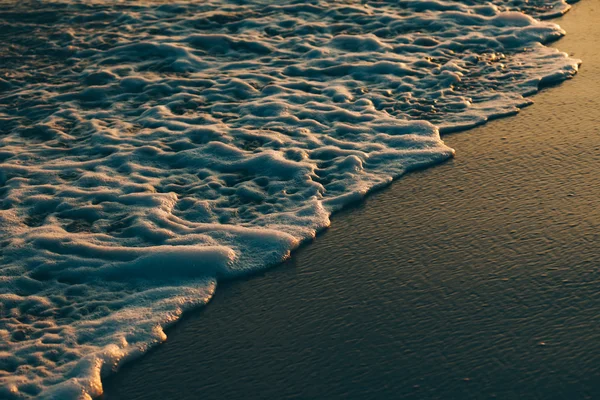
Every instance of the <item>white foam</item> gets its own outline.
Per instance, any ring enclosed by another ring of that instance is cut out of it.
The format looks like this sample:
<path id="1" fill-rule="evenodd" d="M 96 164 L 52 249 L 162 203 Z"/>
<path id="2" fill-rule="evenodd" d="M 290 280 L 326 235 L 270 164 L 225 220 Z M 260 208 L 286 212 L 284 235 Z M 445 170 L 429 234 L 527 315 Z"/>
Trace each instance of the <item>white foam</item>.
<path id="1" fill-rule="evenodd" d="M 439 163 L 454 154 L 438 134 L 483 124 L 489 119 L 517 112 L 542 85 L 569 78 L 577 71 L 578 61 L 543 45 L 565 34 L 558 25 L 537 20 L 562 14 L 569 8 L 563 1 L 383 1 L 372 4 L 325 1 L 206 1 L 175 3 L 95 0 L 0 5 L 0 131 L 0 253 L 1 259 L 0 398 L 90 398 L 102 394 L 101 378 L 166 338 L 162 328 L 177 320 L 184 310 L 207 303 L 220 280 L 235 278 L 282 262 L 298 245 L 329 225 L 330 214 L 411 170 Z"/>

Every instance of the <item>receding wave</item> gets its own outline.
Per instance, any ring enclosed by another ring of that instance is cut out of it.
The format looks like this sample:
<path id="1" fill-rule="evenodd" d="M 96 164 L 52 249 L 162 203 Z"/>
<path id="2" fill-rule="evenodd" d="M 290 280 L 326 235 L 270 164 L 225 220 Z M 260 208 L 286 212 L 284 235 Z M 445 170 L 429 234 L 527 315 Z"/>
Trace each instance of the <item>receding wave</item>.
<path id="1" fill-rule="evenodd" d="M 101 378 L 165 338 L 163 328 L 178 319 L 184 310 L 209 302 L 219 280 L 237 277 L 280 263 L 301 243 L 329 225 L 330 214 L 409 171 L 442 162 L 454 154 L 440 139 L 440 133 L 473 127 L 494 118 L 515 113 L 542 84 L 564 80 L 576 73 L 578 61 L 544 45 L 565 34 L 558 25 L 540 20 L 564 13 L 569 7 L 561 1 L 494 0 L 446 1 L 442 0 L 356 1 L 222 1 L 170 2 L 99 1 L 0 1 L 0 330 L 0 398 L 53 397 L 63 399 L 89 398 L 102 394 Z"/>

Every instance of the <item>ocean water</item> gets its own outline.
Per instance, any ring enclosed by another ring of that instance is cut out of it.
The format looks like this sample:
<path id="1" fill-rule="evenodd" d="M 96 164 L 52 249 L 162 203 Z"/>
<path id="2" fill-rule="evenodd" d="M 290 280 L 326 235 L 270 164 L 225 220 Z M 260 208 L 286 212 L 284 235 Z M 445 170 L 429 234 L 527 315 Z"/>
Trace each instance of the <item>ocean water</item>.
<path id="1" fill-rule="evenodd" d="M 575 75 L 579 62 L 546 45 L 566 33 L 548 18 L 559 16 L 569 8 L 563 1 L 439 1 L 183 1 L 84 1 L 0 1 L 0 398 L 85 399 L 102 394 L 101 378 L 165 339 L 163 328 L 176 321 L 186 309 L 208 303 L 220 280 L 237 277 L 281 263 L 298 245 L 329 225 L 330 214 L 409 171 L 440 163 L 455 153 L 441 141 L 439 134 L 472 127 L 518 111 L 540 87 Z"/>

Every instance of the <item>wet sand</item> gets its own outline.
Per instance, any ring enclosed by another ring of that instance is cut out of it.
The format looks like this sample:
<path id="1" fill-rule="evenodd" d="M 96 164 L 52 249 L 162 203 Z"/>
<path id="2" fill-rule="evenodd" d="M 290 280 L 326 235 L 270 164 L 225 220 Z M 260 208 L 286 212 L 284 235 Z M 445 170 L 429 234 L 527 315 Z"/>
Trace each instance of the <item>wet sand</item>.
<path id="1" fill-rule="evenodd" d="M 334 216 L 332 227 L 311 244 L 300 249 L 287 264 L 250 279 L 221 285 L 210 305 L 191 314 L 169 331 L 168 341 L 106 380 L 104 399 L 355 399 L 432 398 L 571 399 L 600 398 L 600 93 L 600 0 L 584 0 L 558 22 L 569 34 L 554 46 L 585 61 L 578 77 L 534 96 L 535 104 L 513 117 L 492 122 L 482 127 L 443 138 L 457 153 L 456 159 L 431 169 L 409 174 L 361 204 Z"/>

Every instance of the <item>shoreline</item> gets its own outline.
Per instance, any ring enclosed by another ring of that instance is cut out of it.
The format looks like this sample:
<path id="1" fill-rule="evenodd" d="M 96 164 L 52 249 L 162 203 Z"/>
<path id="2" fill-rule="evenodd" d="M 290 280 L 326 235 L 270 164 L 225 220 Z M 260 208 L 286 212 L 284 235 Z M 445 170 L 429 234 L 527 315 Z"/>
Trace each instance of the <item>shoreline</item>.
<path id="1" fill-rule="evenodd" d="M 544 362 L 549 356 L 539 349 L 561 351 L 564 356 L 548 363 L 555 367 L 560 360 L 572 370 L 577 359 L 551 339 L 513 322 L 526 315 L 556 334 L 560 329 L 529 293 L 556 295 L 566 283 L 591 286 L 598 278 L 593 269 L 600 259 L 593 251 L 600 219 L 593 205 L 600 191 L 593 187 L 593 161 L 599 161 L 593 138 L 599 131 L 593 124 L 594 95 L 598 86 L 599 52 L 592 48 L 599 29 L 593 27 L 594 0 L 578 3 L 558 22 L 567 32 L 567 37 L 552 45 L 585 61 L 576 79 L 536 94 L 535 105 L 520 112 L 525 115 L 498 120 L 470 130 L 445 136 L 446 143 L 457 150 L 457 158 L 433 168 L 408 174 L 386 189 L 372 194 L 362 203 L 334 215 L 334 224 L 313 243 L 298 250 L 288 262 L 259 276 L 224 284 L 207 307 L 191 313 L 168 331 L 169 340 L 107 379 L 104 399 L 178 398 L 214 397 L 239 398 L 254 391 L 255 397 L 312 398 L 311 394 L 343 398 L 352 393 L 359 398 L 383 396 L 387 393 L 435 397 L 448 392 L 468 397 L 493 393 L 500 386 L 491 375 L 477 368 L 498 369 L 474 360 L 492 359 L 491 344 L 498 342 L 500 348 L 517 350 L 499 364 L 511 366 L 510 359 L 523 353 Z M 591 365 L 600 350 L 590 337 L 580 339 L 577 355 L 593 349 L 584 361 L 589 382 L 572 372 L 585 389 L 600 394 Z M 531 360 L 518 359 L 524 364 L 500 380 L 517 392 L 536 377 L 519 380 L 519 370 L 531 374 Z M 600 300 L 592 296 L 582 303 L 572 298 L 568 307 L 580 308 L 592 325 L 600 311 Z M 457 348 L 473 342 L 477 345 L 465 350 L 482 352 L 486 357 L 463 359 L 464 352 L 444 350 L 446 338 Z M 428 338 L 428 327 L 443 328 L 430 344 L 418 341 L 419 328 Z M 479 302 L 470 310 L 448 309 L 440 305 L 449 301 L 468 306 L 471 296 Z M 493 341 L 483 342 L 474 334 L 480 317 Z M 586 138 L 560 135 L 578 124 L 589 130 Z M 376 386 L 377 393 L 364 393 L 351 389 L 367 382 L 389 384 Z M 561 263 L 589 267 L 582 278 L 561 267 Z M 500 328 L 509 320 L 523 340 L 516 340 Z M 568 393 L 549 381 L 546 394 L 558 396 Z M 567 122 L 559 112 L 569 108 L 581 113 Z M 443 369 L 445 359 L 462 366 L 455 372 Z M 371 370 L 393 372 L 386 379 L 378 380 Z M 584 172 L 585 182 L 573 188 L 576 172 Z M 536 137 L 535 129 L 553 132 L 550 139 Z M 523 309 L 512 303 L 506 291 L 529 307 Z M 452 324 L 467 319 L 468 323 L 458 329 Z M 415 331 L 405 324 L 411 314 Z M 420 373 L 404 372 L 412 364 Z M 428 375 L 423 368 L 441 366 Z M 579 317 L 559 314 L 582 324 Z M 484 260 L 476 263 L 485 273 L 472 266 L 478 257 Z M 418 312 L 423 307 L 432 313 L 428 316 Z M 593 147 L 579 147 L 577 139 Z M 366 256 L 356 249 L 364 245 Z M 449 333 L 459 333 L 457 341 Z M 588 49 L 580 48 L 587 39 Z M 192 386 L 186 392 L 181 385 Z M 314 370 L 323 372 L 311 377 Z"/>

